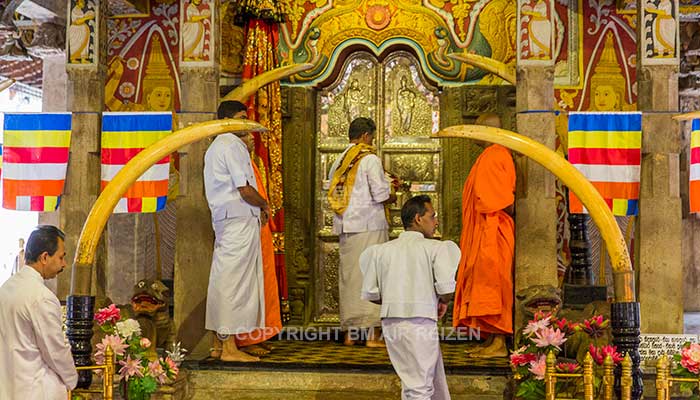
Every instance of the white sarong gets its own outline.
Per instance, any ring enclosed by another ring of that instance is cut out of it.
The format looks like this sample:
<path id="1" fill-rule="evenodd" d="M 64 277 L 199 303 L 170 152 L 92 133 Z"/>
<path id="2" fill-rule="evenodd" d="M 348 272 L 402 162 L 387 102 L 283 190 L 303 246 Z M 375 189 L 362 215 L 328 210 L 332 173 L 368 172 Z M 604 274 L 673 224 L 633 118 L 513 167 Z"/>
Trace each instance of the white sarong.
<path id="1" fill-rule="evenodd" d="M 382 322 L 382 330 L 388 353 L 393 366 L 402 383 L 402 400 L 450 400 L 439 341 L 437 325 L 436 321 L 426 318 L 384 318 Z"/>
<path id="2" fill-rule="evenodd" d="M 361 292 L 363 277 L 359 263 L 360 256 L 364 250 L 373 245 L 388 242 L 388 233 L 385 229 L 367 232 L 340 234 L 339 253 L 340 260 L 339 271 L 339 299 L 340 323 L 343 330 L 350 328 L 369 328 L 381 326 L 380 315 L 380 306 L 361 299 Z"/>
<path id="3" fill-rule="evenodd" d="M 256 216 L 223 219 L 213 223 L 216 238 L 212 261 L 207 298 L 205 327 L 222 335 L 245 333 L 265 326 L 264 291 L 260 236 L 260 224 Z"/>

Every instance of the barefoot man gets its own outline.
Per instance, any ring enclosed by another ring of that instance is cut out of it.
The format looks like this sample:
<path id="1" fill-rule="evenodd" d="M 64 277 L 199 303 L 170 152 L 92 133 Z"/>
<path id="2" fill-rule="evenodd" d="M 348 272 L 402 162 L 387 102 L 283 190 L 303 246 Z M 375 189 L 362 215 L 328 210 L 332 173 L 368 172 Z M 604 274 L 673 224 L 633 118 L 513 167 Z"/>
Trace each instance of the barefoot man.
<path id="1" fill-rule="evenodd" d="M 464 187 L 462 209 L 461 258 L 458 271 L 453 313 L 453 327 L 471 327 L 489 335 L 485 344 L 469 354 L 473 357 L 507 357 L 505 335 L 512 335 L 513 279 L 514 231 L 513 210 L 516 175 L 513 160 L 509 149 L 494 143 L 485 149 L 473 165 Z M 496 114 L 483 114 L 477 119 L 476 124 L 501 128 L 501 122 Z"/>
<path id="2" fill-rule="evenodd" d="M 205 193 L 211 213 L 215 237 L 215 243 L 208 289 L 205 328 L 216 333 L 214 348 L 223 347 L 220 355 L 221 361 L 259 361 L 258 357 L 247 354 L 237 348 L 235 338 L 231 335 L 248 333 L 265 326 L 264 276 L 262 262 L 260 229 L 261 223 L 266 223 L 270 212 L 268 204 L 258 191 L 255 176 L 247 146 L 242 139 L 231 133 L 224 133 L 216 137 L 205 154 L 204 167 Z M 228 101 L 221 104 L 218 110 L 218 119 L 231 118 L 239 111 L 237 103 Z"/>

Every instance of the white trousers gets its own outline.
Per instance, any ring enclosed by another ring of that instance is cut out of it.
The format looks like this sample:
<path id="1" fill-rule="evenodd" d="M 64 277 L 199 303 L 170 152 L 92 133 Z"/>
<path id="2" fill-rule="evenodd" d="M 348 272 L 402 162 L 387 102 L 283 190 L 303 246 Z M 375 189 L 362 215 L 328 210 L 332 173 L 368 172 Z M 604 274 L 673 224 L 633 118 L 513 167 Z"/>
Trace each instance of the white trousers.
<path id="1" fill-rule="evenodd" d="M 383 318 L 382 323 L 383 334 L 391 362 L 402 383 L 402 400 L 450 400 L 449 390 L 447 384 L 439 341 L 437 325 L 436 321 L 426 318 Z"/>

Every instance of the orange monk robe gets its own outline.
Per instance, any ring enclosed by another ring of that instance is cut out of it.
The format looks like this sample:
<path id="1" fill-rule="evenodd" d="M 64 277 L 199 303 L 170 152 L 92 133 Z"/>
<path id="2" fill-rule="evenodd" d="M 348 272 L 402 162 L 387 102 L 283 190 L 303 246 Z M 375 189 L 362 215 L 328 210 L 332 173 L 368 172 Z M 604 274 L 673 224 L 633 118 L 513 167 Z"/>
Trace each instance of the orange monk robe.
<path id="1" fill-rule="evenodd" d="M 240 334 L 236 335 L 236 344 L 238 348 L 257 344 L 263 342 L 278 334 L 282 327 L 280 312 L 280 307 L 275 262 L 272 231 L 269 222 L 261 227 L 261 249 L 263 264 L 265 303 L 265 321 L 266 327 L 263 329 L 258 329 L 246 334 Z M 256 164 L 252 163 L 255 174 L 258 191 L 265 200 L 269 200 L 258 168 Z"/>
<path id="2" fill-rule="evenodd" d="M 514 203 L 514 194 L 516 178 L 513 160 L 509 150 L 499 145 L 492 145 L 484 150 L 473 166 L 464 187 L 462 209 L 462 231 L 460 245 L 462 254 L 458 271 L 454 302 L 453 326 L 479 328 L 485 333 L 504 334 L 512 334 L 513 283 L 514 227 L 513 219 L 503 210 Z"/>

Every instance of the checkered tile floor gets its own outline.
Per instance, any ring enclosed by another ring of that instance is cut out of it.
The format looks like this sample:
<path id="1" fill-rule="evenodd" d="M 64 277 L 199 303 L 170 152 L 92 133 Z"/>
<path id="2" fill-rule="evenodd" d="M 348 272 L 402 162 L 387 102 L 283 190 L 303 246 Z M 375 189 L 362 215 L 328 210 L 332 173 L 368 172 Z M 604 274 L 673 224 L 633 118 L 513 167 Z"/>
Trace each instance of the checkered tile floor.
<path id="1" fill-rule="evenodd" d="M 368 348 L 364 346 L 345 346 L 341 343 L 332 341 L 300 341 L 288 340 L 268 342 L 275 347 L 270 354 L 263 356 L 259 362 L 249 363 L 223 362 L 219 360 L 209 359 L 198 361 L 186 361 L 186 368 L 203 370 L 210 369 L 219 370 L 247 368 L 279 369 L 283 370 L 294 369 L 317 369 L 393 371 L 386 349 L 382 348 Z M 505 375 L 510 373 L 507 358 L 489 359 L 479 359 L 469 358 L 464 351 L 474 344 L 444 342 L 441 344 L 445 368 L 448 373 L 471 373 L 476 374 L 487 373 L 493 375 Z"/>

